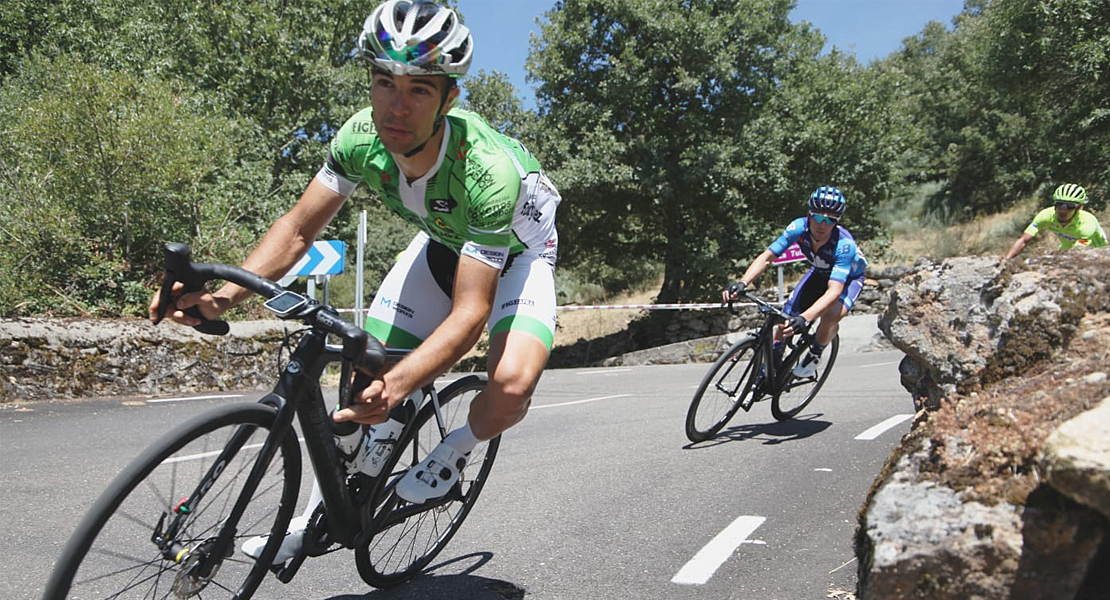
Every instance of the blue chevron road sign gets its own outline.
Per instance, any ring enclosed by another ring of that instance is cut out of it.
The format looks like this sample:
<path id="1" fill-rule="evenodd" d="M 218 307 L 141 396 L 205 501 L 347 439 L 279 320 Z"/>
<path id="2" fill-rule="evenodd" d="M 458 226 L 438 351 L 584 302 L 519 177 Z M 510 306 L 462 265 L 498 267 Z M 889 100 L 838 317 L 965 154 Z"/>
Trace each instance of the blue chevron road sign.
<path id="1" fill-rule="evenodd" d="M 301 276 L 330 275 L 343 273 L 346 242 L 338 241 L 316 241 L 306 255 L 301 258 L 288 273 L 287 276 Z"/>

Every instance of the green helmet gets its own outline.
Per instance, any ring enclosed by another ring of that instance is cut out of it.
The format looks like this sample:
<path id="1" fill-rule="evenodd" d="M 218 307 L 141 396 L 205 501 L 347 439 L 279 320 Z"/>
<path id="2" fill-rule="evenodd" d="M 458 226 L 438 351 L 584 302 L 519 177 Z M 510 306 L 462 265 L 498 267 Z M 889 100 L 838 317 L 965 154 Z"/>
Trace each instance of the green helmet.
<path id="1" fill-rule="evenodd" d="M 1072 202 L 1082 204 L 1086 203 L 1087 197 L 1084 188 L 1076 184 L 1062 184 L 1056 189 L 1053 195 L 1053 200 L 1063 202 Z"/>

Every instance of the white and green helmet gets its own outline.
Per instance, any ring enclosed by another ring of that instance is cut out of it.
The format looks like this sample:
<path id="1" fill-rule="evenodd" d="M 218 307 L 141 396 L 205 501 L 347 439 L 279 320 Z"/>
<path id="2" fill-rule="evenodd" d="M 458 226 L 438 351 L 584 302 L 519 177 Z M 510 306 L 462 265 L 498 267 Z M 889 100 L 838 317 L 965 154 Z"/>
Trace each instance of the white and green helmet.
<path id="1" fill-rule="evenodd" d="M 1084 188 L 1076 184 L 1063 184 L 1056 188 L 1053 197 L 1053 202 L 1070 202 L 1082 204 L 1086 204 L 1087 198 Z"/>
<path id="2" fill-rule="evenodd" d="M 358 42 L 359 49 L 375 66 L 395 75 L 444 75 L 456 78 L 466 74 L 472 59 L 473 42 L 468 28 L 461 24 L 455 12 L 428 0 L 388 0 L 376 8 L 366 20 Z"/>

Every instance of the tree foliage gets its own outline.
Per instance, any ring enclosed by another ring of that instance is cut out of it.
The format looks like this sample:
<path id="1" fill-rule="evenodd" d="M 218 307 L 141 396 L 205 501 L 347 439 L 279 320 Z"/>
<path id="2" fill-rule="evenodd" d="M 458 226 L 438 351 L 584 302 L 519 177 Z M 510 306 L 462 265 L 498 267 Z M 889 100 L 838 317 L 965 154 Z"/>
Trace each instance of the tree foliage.
<path id="1" fill-rule="evenodd" d="M 850 199 L 846 223 L 868 253 L 881 253 L 889 241 L 873 209 L 933 189 L 928 209 L 958 219 L 999 210 L 1068 181 L 1085 185 L 1096 209 L 1104 206 L 1110 183 L 1110 5 L 1102 0 L 969 0 L 950 26 L 931 22 L 890 57 L 864 65 L 837 51 L 823 53 L 824 37 L 808 24 L 790 22 L 791 0 L 562 0 L 545 17 L 526 63 L 538 93 L 537 110 L 525 110 L 505 74 L 477 72 L 464 81 L 465 104 L 539 155 L 564 197 L 559 216 L 561 269 L 615 292 L 664 273 L 660 301 L 709 298 L 777 235 L 816 185 L 837 184 Z M 348 0 L 250 0 L 234 3 L 174 0 L 9 0 L 0 14 L 0 314 L 113 314 L 143 311 L 165 240 L 187 241 L 209 260 L 239 261 L 276 216 L 291 206 L 321 163 L 332 132 L 368 101 L 367 70 L 355 62 L 355 40 L 370 6 Z M 372 195 L 362 189 L 344 207 L 327 234 L 354 244 L 358 210 L 370 210 L 372 281 L 413 233 L 383 211 Z M 478 51 L 496 51 L 496 40 L 477 40 Z"/>
<path id="2" fill-rule="evenodd" d="M 1 306 L 14 307 L 28 302 L 20 312 L 73 311 L 113 314 L 144 301 L 136 287 L 159 268 L 161 244 L 170 240 L 189 240 L 205 255 L 239 261 L 241 249 L 258 237 L 260 224 L 274 217 L 274 207 L 265 202 L 266 160 L 252 155 L 260 148 L 252 127 L 208 110 L 208 103 L 181 94 L 173 82 L 109 71 L 67 55 L 51 60 L 28 58 L 19 75 L 9 80 L 0 93 L 0 170 L 0 204 Z"/>
<path id="3" fill-rule="evenodd" d="M 570 261 L 600 270 L 634 272 L 646 263 L 663 263 L 664 278 L 660 302 L 704 297 L 774 237 L 789 219 L 802 214 L 805 199 L 817 185 L 837 184 L 861 199 L 885 193 L 887 171 L 882 120 L 873 118 L 879 97 L 861 81 L 858 67 L 838 56 L 818 58 L 824 39 L 807 27 L 789 22 L 790 3 L 784 0 L 705 0 L 676 3 L 659 0 L 568 0 L 557 3 L 528 62 L 539 82 L 539 102 L 557 182 L 570 200 L 560 214 Z"/>
<path id="4" fill-rule="evenodd" d="M 956 18 L 954 31 L 948 33 L 938 24 L 929 25 L 921 34 L 906 41 L 903 50 L 878 66 L 899 78 L 900 92 L 891 101 L 894 110 L 909 117 L 917 147 L 903 166 L 916 178 L 944 183 L 930 208 L 960 219 L 1005 209 L 1021 198 L 1064 182 L 1079 182 L 1100 199 L 1110 188 L 1110 55 L 1110 5 L 1098 0 L 996 0 L 969 2 L 966 11 Z"/>

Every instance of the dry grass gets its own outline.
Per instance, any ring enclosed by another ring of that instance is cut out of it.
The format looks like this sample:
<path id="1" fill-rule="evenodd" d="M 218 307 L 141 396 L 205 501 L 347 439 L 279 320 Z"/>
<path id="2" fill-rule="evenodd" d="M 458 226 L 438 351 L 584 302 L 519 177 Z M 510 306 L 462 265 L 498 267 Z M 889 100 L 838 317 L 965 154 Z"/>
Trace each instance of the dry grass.
<path id="1" fill-rule="evenodd" d="M 595 339 L 626 329 L 630 322 L 643 315 L 648 311 L 641 309 L 594 309 L 590 310 L 563 310 L 558 312 L 557 328 L 554 343 L 555 347 L 572 345 L 580 339 Z M 657 295 L 659 287 L 655 286 L 647 291 L 624 293 L 608 299 L 600 305 L 631 305 L 652 304 Z"/>
<path id="2" fill-rule="evenodd" d="M 969 222 L 945 226 L 914 217 L 911 222 L 899 223 L 891 226 L 893 236 L 892 247 L 894 258 L 885 262 L 893 264 L 911 264 L 920 257 L 927 257 L 936 260 L 957 256 L 976 255 L 1003 255 L 1031 220 L 1036 207 L 1031 204 L 1021 206 L 1006 212 L 977 218 Z M 1029 245 L 1031 251 L 1042 240 L 1036 240 Z"/>
<path id="3" fill-rule="evenodd" d="M 916 217 L 910 222 L 891 225 L 893 235 L 892 248 L 894 257 L 874 266 L 910 265 L 920 257 L 928 257 L 935 260 L 959 256 L 980 255 L 1004 255 L 1032 220 L 1033 216 L 1045 206 L 1033 201 L 1025 201 L 1009 211 L 975 218 L 969 222 L 945 226 L 921 221 Z M 1040 235 L 1033 239 L 1022 252 L 1023 257 L 1033 256 L 1056 250 L 1058 246 L 1057 240 L 1052 235 Z M 1110 219 L 1110 209 L 1094 213 L 1105 229 Z"/>

